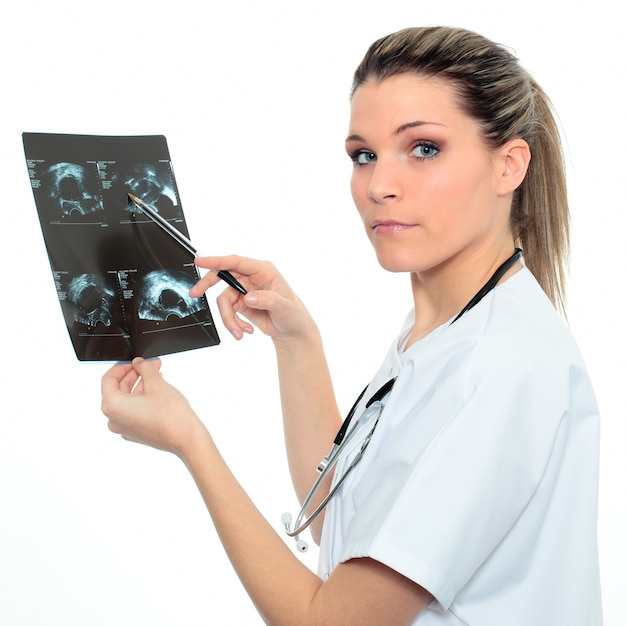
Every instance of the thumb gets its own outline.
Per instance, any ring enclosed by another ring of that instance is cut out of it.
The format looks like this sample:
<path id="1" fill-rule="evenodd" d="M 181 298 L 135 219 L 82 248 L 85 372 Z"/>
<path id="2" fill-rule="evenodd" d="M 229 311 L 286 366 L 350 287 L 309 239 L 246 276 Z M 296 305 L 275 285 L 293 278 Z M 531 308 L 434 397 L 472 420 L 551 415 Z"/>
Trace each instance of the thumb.
<path id="1" fill-rule="evenodd" d="M 136 357 L 132 362 L 133 368 L 143 381 L 144 386 L 157 379 L 161 379 L 162 377 L 160 370 L 162 363 L 160 359 L 151 360 L 147 360 L 141 357 Z"/>
<path id="2" fill-rule="evenodd" d="M 282 304 L 286 303 L 286 299 L 278 295 L 275 291 L 265 290 L 255 290 L 247 293 L 244 297 L 244 301 L 247 306 L 253 309 L 264 310 L 271 312 L 279 308 Z"/>

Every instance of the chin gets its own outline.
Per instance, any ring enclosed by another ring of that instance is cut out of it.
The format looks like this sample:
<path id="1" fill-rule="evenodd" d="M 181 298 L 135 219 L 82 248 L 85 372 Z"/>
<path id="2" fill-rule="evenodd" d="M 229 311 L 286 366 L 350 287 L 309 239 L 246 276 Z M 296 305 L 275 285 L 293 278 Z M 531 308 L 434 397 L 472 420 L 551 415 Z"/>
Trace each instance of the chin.
<path id="1" fill-rule="evenodd" d="M 405 258 L 400 258 L 394 255 L 389 255 L 377 254 L 377 259 L 380 266 L 387 271 L 394 273 L 409 273 L 415 271 L 415 263 Z"/>

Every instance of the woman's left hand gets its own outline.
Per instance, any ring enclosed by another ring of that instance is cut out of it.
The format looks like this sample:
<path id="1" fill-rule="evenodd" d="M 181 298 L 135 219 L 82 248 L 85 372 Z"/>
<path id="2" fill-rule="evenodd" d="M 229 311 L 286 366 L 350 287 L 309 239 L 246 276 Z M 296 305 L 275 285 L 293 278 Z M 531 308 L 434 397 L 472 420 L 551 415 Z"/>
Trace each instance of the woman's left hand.
<path id="1" fill-rule="evenodd" d="M 161 362 L 135 358 L 131 364 L 118 364 L 110 368 L 102 377 L 102 411 L 109 419 L 108 425 L 110 430 L 128 440 L 144 444 L 173 453 L 181 457 L 192 442 L 199 429 L 204 427 L 184 396 L 175 388 L 164 380 L 160 372 Z"/>

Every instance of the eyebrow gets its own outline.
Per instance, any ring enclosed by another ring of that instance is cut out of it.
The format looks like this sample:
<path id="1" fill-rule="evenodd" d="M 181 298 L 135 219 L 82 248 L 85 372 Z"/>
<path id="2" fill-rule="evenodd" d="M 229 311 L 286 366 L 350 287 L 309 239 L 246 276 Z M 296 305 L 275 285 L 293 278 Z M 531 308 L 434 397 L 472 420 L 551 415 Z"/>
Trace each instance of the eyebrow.
<path id="1" fill-rule="evenodd" d="M 445 126 L 445 124 L 437 122 L 433 122 L 418 120 L 414 121 L 403 124 L 396 129 L 393 134 L 397 136 L 409 129 L 425 125 L 430 125 Z M 345 142 L 356 141 L 365 142 L 365 139 L 361 136 L 357 134 L 352 134 L 346 138 Z"/>

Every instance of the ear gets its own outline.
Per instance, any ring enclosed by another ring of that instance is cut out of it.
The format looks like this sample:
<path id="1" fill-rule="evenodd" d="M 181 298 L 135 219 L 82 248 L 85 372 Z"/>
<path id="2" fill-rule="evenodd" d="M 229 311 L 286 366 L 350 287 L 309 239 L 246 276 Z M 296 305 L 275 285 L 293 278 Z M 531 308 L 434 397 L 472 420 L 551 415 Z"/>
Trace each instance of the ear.
<path id="1" fill-rule="evenodd" d="M 513 192 L 521 184 L 525 177 L 531 158 L 531 154 L 530 149 L 526 141 L 520 138 L 516 138 L 503 145 L 498 151 L 501 161 L 500 175 L 498 182 L 498 191 L 500 195 L 506 195 Z"/>

